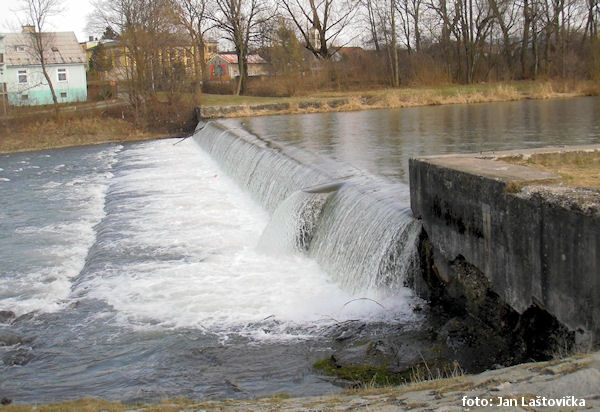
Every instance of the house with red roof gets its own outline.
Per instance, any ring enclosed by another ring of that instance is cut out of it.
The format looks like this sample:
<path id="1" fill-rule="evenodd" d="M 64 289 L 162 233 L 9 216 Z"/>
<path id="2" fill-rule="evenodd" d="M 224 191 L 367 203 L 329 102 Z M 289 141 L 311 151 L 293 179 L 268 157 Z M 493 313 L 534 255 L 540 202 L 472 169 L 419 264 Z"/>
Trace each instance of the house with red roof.
<path id="1" fill-rule="evenodd" d="M 232 53 L 225 53 L 221 54 L 217 54 L 207 61 L 207 65 L 209 72 L 210 80 L 227 80 L 234 79 L 239 76 L 238 58 L 236 54 Z M 252 54 L 247 56 L 248 66 L 248 77 L 254 77 L 269 75 L 269 65 L 267 61 L 257 54 Z"/>

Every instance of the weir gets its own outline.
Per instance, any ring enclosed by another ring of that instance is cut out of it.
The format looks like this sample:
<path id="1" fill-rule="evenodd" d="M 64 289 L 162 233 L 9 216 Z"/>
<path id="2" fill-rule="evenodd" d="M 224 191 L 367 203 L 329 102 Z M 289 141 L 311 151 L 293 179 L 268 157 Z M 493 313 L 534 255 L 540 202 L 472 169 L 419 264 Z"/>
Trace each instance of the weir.
<path id="1" fill-rule="evenodd" d="M 436 206 L 423 206 L 422 197 L 436 191 L 438 202 L 445 202 L 470 187 L 459 182 L 446 183 L 442 189 L 434 174 L 427 174 L 429 181 L 416 181 L 415 169 L 411 168 L 411 187 L 405 184 L 395 184 L 344 164 L 297 147 L 264 139 L 238 127 L 228 129 L 221 123 L 212 121 L 200 127 L 193 138 L 217 163 L 271 213 L 271 222 L 264 231 L 259 247 L 270 252 L 293 251 L 302 253 L 316 260 L 344 289 L 354 293 L 365 290 L 389 293 L 407 287 L 439 308 L 444 315 L 453 318 L 443 327 L 471 336 L 494 340 L 493 347 L 499 348 L 497 358 L 507 363 L 517 363 L 529 359 L 546 359 L 558 347 L 572 347 L 574 340 L 583 343 L 594 339 L 586 338 L 590 327 L 571 324 L 541 298 L 515 301 L 514 297 L 526 289 L 518 282 L 499 282 L 507 276 L 521 276 L 508 270 L 502 277 L 488 278 L 489 268 L 472 258 L 468 251 L 469 242 L 454 234 L 445 237 L 428 229 L 428 213 L 437 213 L 447 225 L 457 224 L 459 233 L 472 233 L 489 253 L 501 261 L 505 256 L 500 248 L 480 240 L 490 238 L 492 226 L 483 219 L 484 228 L 471 223 L 475 218 L 456 219 L 452 217 L 484 208 L 461 204 L 451 213 Z M 572 329 L 581 330 L 586 337 L 573 336 Z M 473 319 L 477 320 L 480 329 L 472 330 Z M 449 250 L 456 252 L 451 256 L 439 257 Z M 519 239 L 528 242 L 524 234 Z M 475 194 L 475 203 L 481 199 Z M 511 245 L 521 245 L 517 240 Z M 506 233 L 501 229 L 494 233 Z"/>
<path id="2" fill-rule="evenodd" d="M 419 269 L 417 244 L 421 223 L 412 217 L 409 202 L 409 191 L 407 185 L 390 183 L 344 164 L 292 147 L 279 145 L 251 134 L 241 128 L 229 129 L 217 122 L 210 122 L 198 127 L 193 139 L 217 161 L 225 171 L 254 197 L 273 217 L 262 238 L 260 247 L 277 251 L 283 249 L 299 251 L 315 259 L 343 287 L 348 291 L 373 290 L 380 292 L 392 292 L 410 283 Z"/>

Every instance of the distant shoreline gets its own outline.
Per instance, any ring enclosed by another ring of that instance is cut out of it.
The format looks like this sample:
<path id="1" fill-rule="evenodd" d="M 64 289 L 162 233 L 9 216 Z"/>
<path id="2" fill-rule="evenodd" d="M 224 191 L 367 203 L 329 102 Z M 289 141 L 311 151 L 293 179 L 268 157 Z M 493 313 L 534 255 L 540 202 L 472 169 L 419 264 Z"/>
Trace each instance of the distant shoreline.
<path id="1" fill-rule="evenodd" d="M 320 92 L 310 96 L 288 97 L 263 97 L 202 94 L 199 102 L 191 102 L 191 97 L 182 95 L 181 113 L 190 118 L 195 107 L 199 107 L 202 118 L 215 118 L 353 111 L 380 109 L 398 109 L 408 107 L 455 104 L 467 104 L 512 101 L 531 99 L 540 100 L 600 95 L 600 83 L 591 81 L 567 81 L 563 82 L 545 81 L 516 82 L 467 85 L 453 85 L 433 87 L 418 87 L 339 92 Z M 13 113 L 10 119 L 0 117 L 0 154 L 71 147 L 76 146 L 149 140 L 170 136 L 175 137 L 188 135 L 193 132 L 193 127 L 178 134 L 163 128 L 141 127 L 123 116 L 107 116 L 104 111 L 86 111 L 65 113 L 65 117 L 57 120 L 49 114 L 37 116 L 32 108 L 24 109 L 22 115 Z"/>
<path id="2" fill-rule="evenodd" d="M 238 103 L 233 99 L 233 104 L 214 104 L 209 98 L 206 104 L 199 104 L 204 118 L 224 118 L 286 114 L 323 113 L 383 109 L 397 109 L 411 107 L 458 104 L 467 104 L 531 100 L 548 100 L 600 95 L 600 86 L 592 82 L 579 82 L 571 85 L 563 84 L 558 87 L 554 82 L 512 82 L 506 83 L 433 87 L 423 87 L 344 92 L 321 93 L 309 98 L 267 98 L 263 101 L 242 101 Z"/>

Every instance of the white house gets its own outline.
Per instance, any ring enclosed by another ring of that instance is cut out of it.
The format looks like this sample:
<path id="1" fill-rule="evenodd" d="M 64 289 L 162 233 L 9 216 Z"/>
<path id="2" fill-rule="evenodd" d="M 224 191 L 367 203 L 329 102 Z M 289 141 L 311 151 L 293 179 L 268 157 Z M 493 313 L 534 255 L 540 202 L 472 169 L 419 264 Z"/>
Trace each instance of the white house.
<path id="1" fill-rule="evenodd" d="M 239 76 L 238 58 L 236 54 L 217 54 L 207 61 L 211 81 L 212 80 L 226 80 L 233 79 Z M 257 54 L 252 54 L 247 56 L 248 68 L 248 76 L 250 77 L 267 75 L 269 72 L 269 66 L 267 61 Z"/>
<path id="2" fill-rule="evenodd" d="M 9 104 L 17 106 L 24 105 L 40 105 L 53 103 L 50 87 L 42 71 L 41 64 L 31 45 L 31 28 L 24 27 L 24 33 L 12 33 L 0 34 L 0 91 L 5 90 Z M 59 103 L 82 101 L 87 100 L 86 55 L 79 44 L 73 32 L 42 33 L 45 46 L 45 52 L 46 68 L 57 96 Z"/>

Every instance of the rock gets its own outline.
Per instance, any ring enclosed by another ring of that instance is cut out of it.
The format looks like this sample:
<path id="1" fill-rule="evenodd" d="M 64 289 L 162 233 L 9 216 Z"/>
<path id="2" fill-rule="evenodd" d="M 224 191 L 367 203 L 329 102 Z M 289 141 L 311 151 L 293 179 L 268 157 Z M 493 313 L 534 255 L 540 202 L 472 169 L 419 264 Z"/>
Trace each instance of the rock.
<path id="1" fill-rule="evenodd" d="M 24 343 L 24 338 L 18 335 L 10 333 L 6 333 L 4 334 L 0 334 L 0 346 L 11 346 L 18 345 Z"/>
<path id="2" fill-rule="evenodd" d="M 4 353 L 2 360 L 6 366 L 21 366 L 25 365 L 31 361 L 34 357 L 34 356 L 31 350 L 27 348 L 21 348 Z"/>
<path id="3" fill-rule="evenodd" d="M 362 366 L 367 365 L 375 367 L 380 367 L 385 366 L 391 363 L 389 356 L 376 348 L 374 347 L 380 342 L 371 342 L 360 345 L 349 347 L 335 352 L 333 356 L 332 356 L 336 364 L 341 367 L 354 366 Z"/>
<path id="4" fill-rule="evenodd" d="M 334 338 L 336 342 L 340 342 L 359 337 L 361 333 L 365 327 L 365 323 L 358 321 L 351 321 L 353 320 L 339 323 L 332 327 L 330 334 Z"/>
<path id="5" fill-rule="evenodd" d="M 0 312 L 0 323 L 7 323 L 10 321 L 11 321 L 16 318 L 15 312 L 3 310 L 1 311 Z"/>
<path id="6" fill-rule="evenodd" d="M 342 106 L 343 106 L 349 103 L 348 99 L 333 99 L 335 100 L 330 100 L 327 102 L 328 106 L 332 108 L 336 108 Z"/>
<path id="7" fill-rule="evenodd" d="M 298 107 L 301 109 L 314 108 L 321 108 L 323 104 L 322 102 L 305 101 L 303 102 L 298 103 Z"/>
<path id="8" fill-rule="evenodd" d="M 288 110 L 290 106 L 289 103 L 274 103 L 270 104 L 264 104 L 254 105 L 250 106 L 250 109 L 254 111 L 279 111 Z"/>
<path id="9" fill-rule="evenodd" d="M 4 398 L 0 399 L 0 404 L 3 405 L 8 405 L 12 403 L 12 400 L 6 397 L 2 397 Z"/>
<path id="10" fill-rule="evenodd" d="M 37 313 L 33 312 L 29 312 L 18 317 L 12 322 L 14 323 L 18 323 L 31 320 L 35 315 Z"/>

